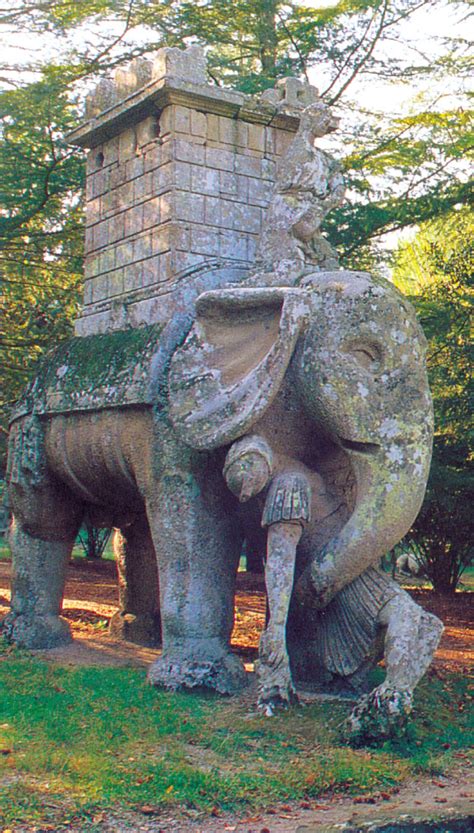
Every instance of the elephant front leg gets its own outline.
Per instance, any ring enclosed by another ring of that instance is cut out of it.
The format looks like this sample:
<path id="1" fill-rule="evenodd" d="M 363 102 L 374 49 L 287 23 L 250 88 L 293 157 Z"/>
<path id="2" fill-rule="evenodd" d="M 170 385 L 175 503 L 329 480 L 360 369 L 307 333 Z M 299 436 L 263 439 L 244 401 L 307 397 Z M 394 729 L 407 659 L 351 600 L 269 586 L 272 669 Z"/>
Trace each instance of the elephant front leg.
<path id="1" fill-rule="evenodd" d="M 143 514 L 131 525 L 115 532 L 114 537 L 114 547 L 118 576 L 120 609 L 112 618 L 110 625 L 110 633 L 115 637 L 146 646 L 155 647 L 161 643 L 161 626 L 159 608 L 159 593 L 156 557 L 146 516 Z"/>
<path id="2" fill-rule="evenodd" d="M 71 639 L 70 629 L 66 621 L 60 616 L 64 587 L 67 562 L 71 553 L 75 536 L 68 540 L 60 541 L 43 540 L 29 535 L 19 523 L 13 521 L 10 540 L 13 560 L 11 612 L 6 616 L 3 625 L 3 630 L 8 640 L 28 649 L 50 648 L 69 643 Z"/>
<path id="3" fill-rule="evenodd" d="M 265 575 L 269 612 L 269 623 L 262 635 L 259 647 L 259 659 L 256 667 L 258 683 L 258 705 L 267 715 L 271 715 L 276 708 L 298 700 L 293 685 L 286 643 L 286 626 L 293 585 L 296 552 L 296 548 L 302 533 L 302 525 L 297 522 L 277 522 L 268 527 L 267 554 Z"/>
<path id="4" fill-rule="evenodd" d="M 400 591 L 380 611 L 378 624 L 386 629 L 384 652 L 386 671 L 386 677 L 383 683 L 361 699 L 352 712 L 346 724 L 346 728 L 349 739 L 354 745 L 382 742 L 391 737 L 399 736 L 404 733 L 412 706 L 414 689 L 429 667 L 443 632 L 443 624 L 437 617 L 425 611 L 411 599 L 407 593 Z"/>
<path id="5" fill-rule="evenodd" d="M 240 553 L 241 539 L 226 501 L 227 494 L 223 482 L 203 463 L 203 468 L 197 467 L 196 473 L 180 472 L 177 468 L 162 478 L 153 499 L 147 501 L 147 512 L 158 562 L 162 626 L 163 654 L 150 668 L 149 679 L 155 685 L 172 689 L 200 687 L 212 688 L 223 694 L 231 694 L 241 689 L 247 682 L 243 665 L 230 649 L 230 637 L 233 625 L 235 577 Z"/>

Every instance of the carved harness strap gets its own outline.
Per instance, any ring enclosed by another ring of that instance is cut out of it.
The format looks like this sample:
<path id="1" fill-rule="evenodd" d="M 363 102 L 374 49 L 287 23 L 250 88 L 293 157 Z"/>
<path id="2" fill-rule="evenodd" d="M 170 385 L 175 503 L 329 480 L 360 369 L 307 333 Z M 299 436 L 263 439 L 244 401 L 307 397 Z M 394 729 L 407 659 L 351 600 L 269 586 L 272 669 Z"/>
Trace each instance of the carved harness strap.
<path id="1" fill-rule="evenodd" d="M 48 481 L 46 462 L 44 427 L 37 415 L 29 415 L 20 422 L 13 426 L 9 438 L 9 449 L 7 475 L 7 482 L 12 485 L 18 485 L 24 488 L 33 487 L 38 487 Z"/>

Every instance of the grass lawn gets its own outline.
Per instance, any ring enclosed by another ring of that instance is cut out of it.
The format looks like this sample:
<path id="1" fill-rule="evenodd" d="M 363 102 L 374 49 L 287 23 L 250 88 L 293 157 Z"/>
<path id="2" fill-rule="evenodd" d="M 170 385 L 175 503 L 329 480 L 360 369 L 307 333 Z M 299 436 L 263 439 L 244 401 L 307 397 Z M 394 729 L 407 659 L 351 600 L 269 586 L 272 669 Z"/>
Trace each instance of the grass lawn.
<path id="1" fill-rule="evenodd" d="M 455 675 L 441 679 L 432 674 L 418 688 L 417 705 L 409 740 L 388 743 L 380 750 L 351 750 L 340 741 L 339 726 L 350 708 L 349 704 L 329 700 L 294 709 L 270 719 L 257 715 L 247 703 L 206 694 L 167 693 L 149 687 L 143 671 L 132 669 L 54 666 L 3 644 L 0 648 L 0 820 L 6 828 L 19 823 L 51 823 L 68 826 L 74 820 L 93 830 L 93 815 L 110 808 L 169 807 L 239 810 L 267 807 L 282 800 L 315 798 L 326 791 L 358 793 L 387 789 L 421 772 L 442 773 L 473 739 L 468 732 L 467 681 Z"/>

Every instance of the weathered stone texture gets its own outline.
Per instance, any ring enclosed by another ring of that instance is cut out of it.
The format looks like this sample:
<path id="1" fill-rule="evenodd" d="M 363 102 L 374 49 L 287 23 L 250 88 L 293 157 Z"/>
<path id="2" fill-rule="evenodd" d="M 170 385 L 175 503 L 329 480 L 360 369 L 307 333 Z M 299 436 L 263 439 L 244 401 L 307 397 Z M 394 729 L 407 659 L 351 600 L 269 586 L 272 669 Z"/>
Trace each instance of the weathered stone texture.
<path id="1" fill-rule="evenodd" d="M 115 634 L 149 644 L 162 639 L 163 653 L 149 671 L 151 682 L 170 688 L 208 686 L 229 694 L 246 684 L 244 668 L 230 650 L 235 578 L 243 541 L 255 541 L 264 526 L 267 538 L 265 575 L 269 620 L 260 642 L 258 670 L 259 704 L 268 713 L 295 698 L 295 684 L 362 692 L 369 667 L 384 653 L 386 680 L 357 703 L 346 728 L 352 743 L 379 742 L 404 730 L 414 689 L 430 662 L 443 626 L 422 610 L 376 564 L 406 533 L 419 510 L 427 481 L 432 443 L 432 412 L 424 359 L 426 343 L 412 310 L 389 282 L 361 272 L 343 272 L 320 229 L 323 218 L 342 198 L 343 184 L 336 164 L 313 143 L 336 125 L 314 89 L 288 78 L 258 100 L 206 85 L 203 52 L 194 49 L 162 51 L 153 63 L 137 61 L 115 75 L 115 84 L 102 83 L 88 104 L 92 121 L 75 133 L 77 142 L 89 148 L 85 307 L 76 336 L 49 357 L 18 404 L 12 422 L 7 477 L 14 516 L 12 609 L 4 624 L 6 637 L 28 648 L 52 647 L 69 639 L 68 625 L 60 618 L 66 564 L 85 510 L 92 524 L 116 527 L 121 610 L 111 625 Z M 259 268 L 251 269 L 260 232 Z"/>
<path id="2" fill-rule="evenodd" d="M 161 50 L 151 68 L 142 61 L 133 61 L 128 71 L 119 70 L 113 82 L 102 83 L 92 96 L 85 114 L 94 119 L 84 128 L 78 143 L 90 148 L 87 159 L 85 273 L 84 309 L 77 325 L 77 334 L 85 335 L 115 326 L 110 300 L 122 301 L 127 322 L 134 320 L 133 306 L 140 305 L 140 320 L 148 321 L 144 308 L 159 314 L 159 306 L 145 303 L 170 291 L 183 274 L 203 262 L 237 264 L 252 269 L 263 218 L 271 198 L 277 161 L 287 149 L 296 131 L 304 97 L 296 103 L 296 88 L 307 89 L 298 82 L 280 85 L 274 97 L 255 101 L 249 97 L 206 84 L 202 53 Z M 158 77 L 165 100 L 161 109 L 149 103 L 144 109 L 134 110 L 134 95 L 146 96 Z M 289 101 L 286 86 L 290 91 L 291 111 L 285 116 Z M 113 122 L 118 107 L 121 121 Z M 315 92 L 305 93 L 313 100 Z"/>
<path id="3" fill-rule="evenodd" d="M 384 740 L 404 729 L 415 686 L 426 669 L 440 637 L 442 623 L 423 611 L 375 564 L 403 536 L 417 514 L 427 481 L 432 441 L 432 413 L 424 363 L 425 341 L 411 308 L 388 282 L 363 273 L 338 271 L 308 274 L 296 287 L 228 287 L 200 294 L 193 315 L 176 316 L 176 294 L 168 325 L 124 327 L 123 304 L 111 302 L 115 332 L 71 339 L 51 356 L 17 407 L 11 434 L 8 475 L 12 505 L 17 521 L 13 542 L 15 559 L 12 611 L 4 624 L 7 637 L 27 647 L 55 646 L 69 637 L 60 615 L 65 566 L 85 507 L 93 521 L 122 529 L 118 552 L 122 580 L 131 584 L 121 595 L 122 612 L 113 625 L 114 632 L 145 642 L 159 639 L 158 598 L 150 553 L 155 549 L 160 569 L 163 654 L 150 670 L 151 682 L 172 688 L 206 685 L 230 694 L 245 683 L 245 673 L 229 649 L 235 577 L 243 538 L 254 537 L 256 525 L 267 527 L 266 584 L 271 619 L 260 644 L 258 675 L 260 704 L 266 712 L 294 698 L 295 684 L 363 690 L 369 666 L 384 652 L 386 681 L 360 700 L 349 719 L 348 732 L 353 743 Z M 166 258 L 181 244 L 181 229 L 176 225 Z M 164 295 L 147 299 L 163 315 Z M 146 579 L 133 590 L 136 575 Z M 112 276 L 104 288 L 111 293 Z"/>

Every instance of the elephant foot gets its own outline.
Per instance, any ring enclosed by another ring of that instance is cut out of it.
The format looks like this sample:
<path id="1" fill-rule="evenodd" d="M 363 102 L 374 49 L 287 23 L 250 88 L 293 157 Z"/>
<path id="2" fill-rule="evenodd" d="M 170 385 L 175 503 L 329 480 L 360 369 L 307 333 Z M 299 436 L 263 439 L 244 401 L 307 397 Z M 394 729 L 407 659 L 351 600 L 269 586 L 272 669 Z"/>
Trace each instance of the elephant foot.
<path id="1" fill-rule="evenodd" d="M 68 623 L 61 617 L 49 614 L 32 617 L 12 612 L 3 619 L 3 633 L 7 640 L 14 643 L 19 647 L 30 649 L 50 649 L 69 644 L 73 640 Z"/>
<path id="2" fill-rule="evenodd" d="M 109 628 L 110 635 L 116 639 L 127 641 L 147 647 L 158 647 L 161 643 L 161 630 L 159 614 L 153 615 L 137 615 L 129 613 L 123 613 L 119 611 L 113 615 L 110 621 Z"/>
<path id="3" fill-rule="evenodd" d="M 382 684 L 360 699 L 345 724 L 345 735 L 352 746 L 375 745 L 389 739 L 403 736 L 405 732 L 409 715 L 412 709 L 412 692 L 407 689 L 393 689 Z"/>
<path id="4" fill-rule="evenodd" d="M 202 688 L 215 689 L 218 693 L 231 695 L 237 693 L 248 684 L 246 673 L 239 659 L 231 654 L 224 654 L 217 658 L 205 660 L 191 656 L 182 658 L 179 654 L 175 657 L 161 657 L 153 663 L 148 672 L 148 678 L 152 685 L 172 690 L 176 690 L 180 688 Z"/>

